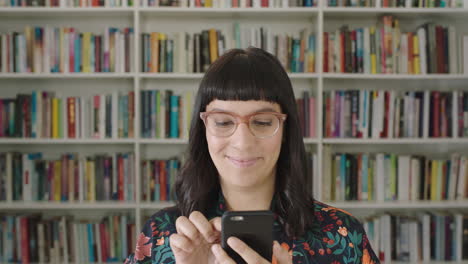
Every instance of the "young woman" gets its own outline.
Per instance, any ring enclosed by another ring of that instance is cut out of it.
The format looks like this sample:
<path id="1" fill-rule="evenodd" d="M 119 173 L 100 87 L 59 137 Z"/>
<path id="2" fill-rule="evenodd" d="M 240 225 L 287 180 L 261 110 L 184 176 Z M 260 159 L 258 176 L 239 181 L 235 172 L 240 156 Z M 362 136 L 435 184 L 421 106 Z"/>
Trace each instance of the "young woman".
<path id="1" fill-rule="evenodd" d="M 230 50 L 211 65 L 200 84 L 194 108 L 190 132 L 187 160 L 176 182 L 177 206 L 159 211 L 148 220 L 138 238 L 135 253 L 127 258 L 126 263 L 188 264 L 211 263 L 235 263 L 220 246 L 220 216 L 227 210 L 272 210 L 275 214 L 273 254 L 273 263 L 285 264 L 296 263 L 378 263 L 361 223 L 348 213 L 314 200 L 306 186 L 306 180 L 310 176 L 293 89 L 287 74 L 277 59 L 269 53 L 257 48 Z M 232 237 L 227 242 L 248 264 L 269 263 L 239 239 Z"/>

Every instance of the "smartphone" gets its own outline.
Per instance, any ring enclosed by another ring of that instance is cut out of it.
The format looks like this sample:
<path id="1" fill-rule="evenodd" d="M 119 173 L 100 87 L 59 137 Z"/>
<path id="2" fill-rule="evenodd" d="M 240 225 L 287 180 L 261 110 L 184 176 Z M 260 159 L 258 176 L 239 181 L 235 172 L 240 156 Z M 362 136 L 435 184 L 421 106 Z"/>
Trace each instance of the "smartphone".
<path id="1" fill-rule="evenodd" d="M 271 262 L 272 258 L 273 236 L 273 230 L 274 216 L 271 211 L 226 211 L 222 217 L 222 225 L 221 244 L 223 248 L 232 259 L 238 264 L 243 263 L 241 264 L 247 263 L 235 251 L 231 249 L 227 243 L 228 238 L 232 236 L 236 237 L 243 241 L 265 259 Z"/>

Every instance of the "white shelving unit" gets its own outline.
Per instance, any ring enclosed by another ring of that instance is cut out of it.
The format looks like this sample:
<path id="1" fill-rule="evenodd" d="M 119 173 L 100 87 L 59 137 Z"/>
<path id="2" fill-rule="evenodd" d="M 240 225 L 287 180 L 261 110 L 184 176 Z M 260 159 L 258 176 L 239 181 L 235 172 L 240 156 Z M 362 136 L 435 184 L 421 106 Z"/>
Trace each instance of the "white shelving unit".
<path id="1" fill-rule="evenodd" d="M 238 8 L 234 9 L 216 8 L 139 7 L 122 8 L 0 8 L 0 33 L 23 29 L 25 25 L 72 26 L 84 31 L 101 32 L 109 25 L 116 27 L 133 27 L 135 34 L 135 57 L 136 73 L 92 73 L 46 74 L 0 73 L 0 97 L 14 96 L 19 91 L 50 90 L 73 96 L 118 90 L 135 92 L 135 127 L 136 137 L 132 139 L 0 139 L 0 151 L 57 151 L 68 152 L 77 150 L 95 153 L 106 151 L 134 151 L 137 162 L 136 171 L 137 200 L 133 203 L 109 202 L 83 203 L 56 203 L 48 202 L 28 203 L 16 202 L 10 203 L 0 202 L 0 211 L 79 211 L 88 210 L 96 212 L 111 210 L 128 210 L 135 216 L 137 230 L 141 230 L 141 226 L 147 216 L 162 208 L 173 205 L 172 201 L 147 203 L 140 200 L 140 161 L 144 159 L 165 158 L 184 152 L 188 139 L 146 139 L 140 137 L 140 91 L 148 89 L 170 89 L 176 91 L 196 90 L 203 74 L 179 73 L 140 73 L 140 33 L 153 31 L 166 32 L 198 32 L 212 27 L 223 30 L 227 35 L 231 33 L 234 20 L 247 25 L 270 25 L 275 32 L 297 32 L 304 27 L 309 27 L 317 35 L 317 73 L 295 73 L 290 75 L 297 97 L 307 90 L 317 97 L 317 138 L 304 138 L 304 143 L 318 153 L 318 174 L 322 173 L 322 155 L 324 145 L 331 145 L 334 151 L 370 151 L 446 155 L 455 150 L 468 155 L 468 138 L 424 139 L 335 139 L 324 138 L 322 134 L 323 122 L 323 92 L 328 90 L 345 89 L 417 89 L 468 90 L 468 75 L 457 74 L 405 75 L 376 74 L 340 74 L 322 73 L 322 32 L 333 30 L 346 23 L 353 27 L 375 23 L 381 14 L 391 14 L 402 19 L 402 28 L 409 21 L 408 27 L 414 30 L 413 26 L 430 20 L 454 24 L 458 33 L 467 33 L 468 8 L 459 9 L 387 8 L 332 8 L 322 6 L 311 8 Z M 337 207 L 364 215 L 385 211 L 445 210 L 468 211 L 468 201 L 417 202 L 349 202 L 329 203 Z"/>

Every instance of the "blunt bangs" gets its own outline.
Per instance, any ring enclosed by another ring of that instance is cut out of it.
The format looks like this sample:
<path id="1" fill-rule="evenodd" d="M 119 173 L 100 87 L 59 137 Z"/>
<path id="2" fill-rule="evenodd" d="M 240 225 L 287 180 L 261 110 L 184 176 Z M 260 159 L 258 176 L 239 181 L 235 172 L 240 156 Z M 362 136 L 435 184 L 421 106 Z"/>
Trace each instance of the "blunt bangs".
<path id="1" fill-rule="evenodd" d="M 243 101 L 256 100 L 267 101 L 273 103 L 278 103 L 283 111 L 286 104 L 283 98 L 289 98 L 285 93 L 287 89 L 284 89 L 285 85 L 291 85 L 287 75 L 281 70 L 281 66 L 271 62 L 271 58 L 265 59 L 266 55 L 250 52 L 249 50 L 233 49 L 227 53 L 213 64 L 207 72 L 200 85 L 199 91 L 201 100 L 201 110 L 203 111 L 210 102 L 216 99 L 221 100 Z"/>

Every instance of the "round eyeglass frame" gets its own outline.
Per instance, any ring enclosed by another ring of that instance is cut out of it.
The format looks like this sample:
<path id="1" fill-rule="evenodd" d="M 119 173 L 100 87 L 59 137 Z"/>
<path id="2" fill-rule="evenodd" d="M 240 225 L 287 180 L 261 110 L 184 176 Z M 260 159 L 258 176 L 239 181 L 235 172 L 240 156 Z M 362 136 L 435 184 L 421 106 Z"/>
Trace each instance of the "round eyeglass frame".
<path id="1" fill-rule="evenodd" d="M 249 129 L 250 133 L 256 137 L 259 138 L 268 138 L 274 136 L 278 131 L 281 124 L 286 120 L 287 116 L 288 115 L 276 112 L 257 112 L 249 114 L 250 115 L 242 116 L 231 112 L 217 111 L 210 111 L 206 112 L 200 112 L 200 117 L 203 121 L 206 128 L 206 120 L 210 114 L 226 114 L 235 117 L 236 123 L 235 122 L 235 127 L 229 135 L 223 136 L 219 136 L 215 135 L 213 136 L 220 137 L 228 137 L 232 135 L 237 129 L 239 125 L 240 124 L 245 123 Z M 254 134 L 251 128 L 250 127 L 250 118 L 260 114 L 271 114 L 277 117 L 279 121 L 279 126 L 278 126 L 273 134 L 269 136 L 264 137 L 260 137 Z"/>

